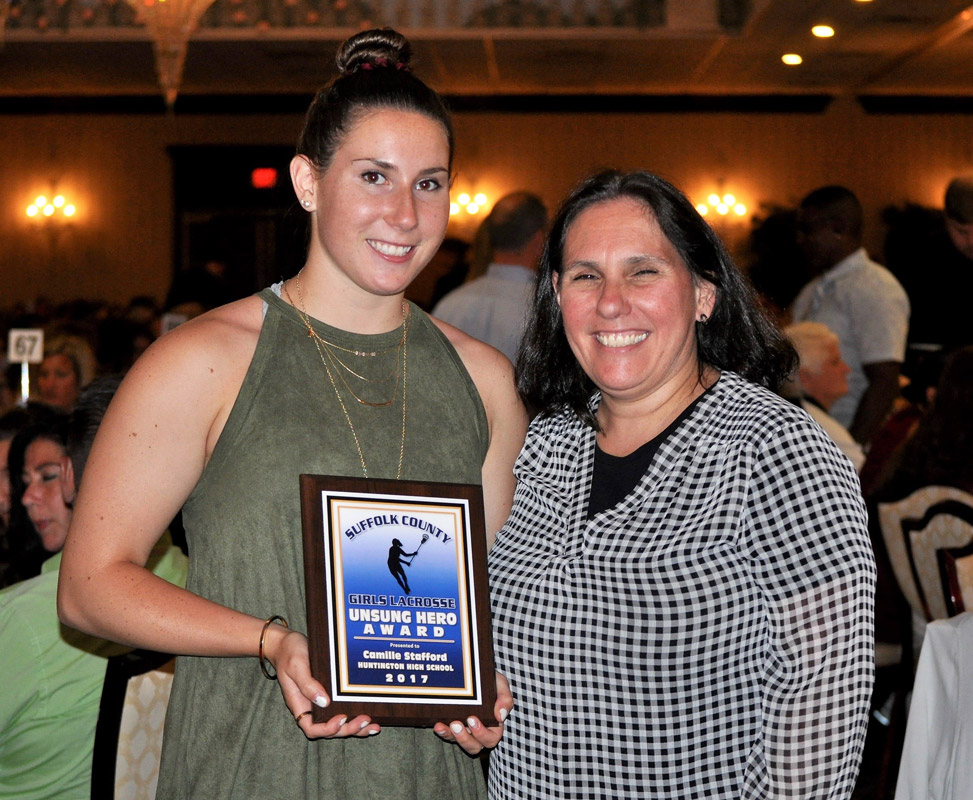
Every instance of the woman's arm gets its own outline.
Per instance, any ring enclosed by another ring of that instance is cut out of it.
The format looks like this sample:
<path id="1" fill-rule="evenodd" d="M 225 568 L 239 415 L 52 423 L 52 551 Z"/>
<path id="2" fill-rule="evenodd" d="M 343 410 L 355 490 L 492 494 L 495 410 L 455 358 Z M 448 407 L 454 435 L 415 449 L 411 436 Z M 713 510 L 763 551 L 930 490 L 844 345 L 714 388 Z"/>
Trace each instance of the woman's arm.
<path id="1" fill-rule="evenodd" d="M 750 759 L 744 779 L 744 799 L 774 796 L 848 798 L 854 787 L 864 742 L 873 675 L 873 601 L 875 570 L 863 504 L 853 468 L 818 428 L 794 423 L 758 454 L 751 477 L 748 511 L 744 518 L 745 538 L 755 577 L 765 601 L 769 638 L 760 680 L 762 732 L 758 757 Z"/>
<path id="2" fill-rule="evenodd" d="M 69 626 L 125 644 L 181 654 L 209 656 L 256 656 L 264 621 L 222 606 L 156 577 L 144 567 L 152 547 L 195 486 L 232 407 L 252 357 L 260 325 L 260 300 L 250 298 L 206 315 L 165 335 L 134 365 L 120 387 L 100 427 L 89 458 L 76 504 L 61 566 L 58 595 L 59 616 Z M 294 716 L 310 708 L 310 699 L 326 697 L 323 687 L 310 677 L 305 637 L 272 624 L 267 633 L 264 651 L 278 670 L 281 689 Z M 336 719 L 314 727 L 315 735 L 350 734 Z M 305 719 L 301 727 L 307 731 L 311 723 Z"/>
<path id="3" fill-rule="evenodd" d="M 246 316 L 232 307 L 198 319 L 160 338 L 133 367 L 117 392 L 96 436 L 76 503 L 62 562 L 58 601 L 62 621 L 92 634 L 131 645 L 195 655 L 250 655 L 254 647 L 246 642 L 253 630 L 249 618 L 156 579 L 143 567 L 152 547 L 195 486 L 243 378 L 256 339 L 244 324 Z"/>

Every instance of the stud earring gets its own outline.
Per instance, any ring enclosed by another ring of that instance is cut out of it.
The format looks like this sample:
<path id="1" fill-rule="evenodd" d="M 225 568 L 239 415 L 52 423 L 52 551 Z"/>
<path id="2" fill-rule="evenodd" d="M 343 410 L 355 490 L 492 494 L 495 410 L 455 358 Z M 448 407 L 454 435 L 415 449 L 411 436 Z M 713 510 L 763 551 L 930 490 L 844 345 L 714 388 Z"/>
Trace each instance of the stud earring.
<path id="1" fill-rule="evenodd" d="M 311 207 L 311 202 L 310 200 L 305 198 L 306 199 L 302 200 L 302 204 L 305 209 L 310 209 Z"/>
<path id="2" fill-rule="evenodd" d="M 709 316 L 704 313 L 702 314 L 701 314 L 698 320 L 699 324 L 704 324 L 708 321 L 708 317 Z"/>

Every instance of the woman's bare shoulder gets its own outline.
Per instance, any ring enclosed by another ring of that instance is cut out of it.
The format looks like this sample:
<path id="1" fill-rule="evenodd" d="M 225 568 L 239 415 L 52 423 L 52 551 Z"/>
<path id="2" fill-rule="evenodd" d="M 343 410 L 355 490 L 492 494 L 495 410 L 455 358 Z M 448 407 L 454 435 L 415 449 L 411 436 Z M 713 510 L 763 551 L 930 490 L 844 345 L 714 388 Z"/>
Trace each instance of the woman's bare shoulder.
<path id="1" fill-rule="evenodd" d="M 495 348 L 469 335 L 452 325 L 431 316 L 432 321 L 447 338 L 459 355 L 474 381 L 479 386 L 480 380 L 502 377 L 512 380 L 513 374 L 513 366 L 504 354 Z"/>
<path id="2" fill-rule="evenodd" d="M 521 404 L 515 388 L 513 365 L 503 353 L 490 345 L 476 339 L 444 321 L 432 317 L 433 321 L 454 347 L 464 364 L 479 392 L 491 421 L 513 409 L 520 410 Z"/>
<path id="3" fill-rule="evenodd" d="M 260 298 L 249 297 L 217 308 L 187 322 L 161 336 L 148 350 L 136 366 L 144 360 L 153 361 L 163 361 L 177 367 L 181 364 L 191 369 L 194 363 L 218 355 L 223 363 L 245 359 L 248 364 L 255 348 L 262 321 L 262 308 Z"/>
<path id="4" fill-rule="evenodd" d="M 214 422 L 218 431 L 242 384 L 256 347 L 262 321 L 262 305 L 259 297 L 249 297 L 206 313 L 166 333 L 150 346 L 130 370 L 120 388 L 117 404 L 127 408 L 135 415 L 154 409 L 154 413 L 179 416 L 187 423 L 191 420 L 212 432 Z"/>

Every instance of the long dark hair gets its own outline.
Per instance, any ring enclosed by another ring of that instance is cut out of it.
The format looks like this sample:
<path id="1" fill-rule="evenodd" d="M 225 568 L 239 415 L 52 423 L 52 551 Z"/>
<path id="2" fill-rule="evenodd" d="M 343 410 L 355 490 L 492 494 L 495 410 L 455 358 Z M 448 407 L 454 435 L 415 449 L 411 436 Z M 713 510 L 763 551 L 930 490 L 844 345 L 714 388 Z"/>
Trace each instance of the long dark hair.
<path id="1" fill-rule="evenodd" d="M 453 127 L 448 113 L 440 97 L 411 71 L 412 48 L 406 38 L 391 28 L 363 31 L 347 39 L 340 47 L 336 57 L 339 76 L 318 92 L 307 111 L 304 127 L 298 143 L 297 154 L 306 156 L 319 170 L 326 170 L 345 135 L 363 114 L 375 109 L 387 109 L 418 112 L 440 123 L 447 134 L 451 168 L 454 145 Z"/>
<path id="2" fill-rule="evenodd" d="M 563 270 L 563 247 L 568 230 L 581 212 L 595 204 L 621 198 L 633 198 L 651 209 L 662 231 L 696 279 L 710 282 L 716 289 L 714 309 L 706 324 L 696 324 L 696 346 L 701 371 L 704 366 L 737 372 L 748 380 L 775 390 L 785 381 L 797 362 L 796 354 L 766 310 L 760 305 L 750 284 L 733 263 L 722 242 L 679 189 L 657 176 L 647 172 L 624 173 L 609 169 L 585 180 L 563 203 L 553 221 L 538 270 L 534 302 L 517 360 L 518 389 L 529 408 L 545 415 L 567 408 L 573 410 L 587 425 L 599 429 L 588 403 L 596 387 L 582 370 L 568 344 L 551 277 Z"/>

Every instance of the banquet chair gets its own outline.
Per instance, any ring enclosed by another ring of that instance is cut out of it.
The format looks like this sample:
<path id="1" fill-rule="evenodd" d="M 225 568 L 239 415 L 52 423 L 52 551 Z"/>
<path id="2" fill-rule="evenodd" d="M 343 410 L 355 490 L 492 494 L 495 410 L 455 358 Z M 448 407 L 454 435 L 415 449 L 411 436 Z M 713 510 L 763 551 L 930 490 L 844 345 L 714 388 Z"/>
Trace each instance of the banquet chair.
<path id="1" fill-rule="evenodd" d="M 949 616 L 954 616 L 968 610 L 973 611 L 973 542 L 962 547 L 956 548 L 941 548 L 936 551 L 943 591 Z"/>
<path id="2" fill-rule="evenodd" d="M 877 783 L 876 797 L 885 798 L 887 787 L 893 786 L 904 741 L 909 702 L 912 692 L 915 671 L 928 621 L 952 616 L 955 607 L 941 577 L 940 560 L 949 556 L 944 551 L 953 551 L 973 545 L 973 495 L 951 487 L 926 486 L 897 502 L 878 504 L 877 511 L 879 526 L 895 579 L 909 607 L 903 612 L 911 618 L 904 625 L 901 662 L 889 669 L 889 682 L 894 688 L 882 711 L 881 721 L 887 728 Z"/>
<path id="3" fill-rule="evenodd" d="M 918 652 L 925 623 L 950 616 L 939 567 L 938 550 L 963 548 L 973 542 L 973 495 L 952 487 L 928 486 L 917 490 L 902 500 L 892 503 L 880 503 L 878 509 L 881 531 L 897 582 L 912 609 L 917 637 L 915 652 Z"/>
<path id="4" fill-rule="evenodd" d="M 91 797 L 121 800 L 154 800 L 159 770 L 163 726 L 172 683 L 174 662 L 173 655 L 144 650 L 136 650 L 109 659 L 103 688 L 95 737 L 92 764 Z"/>

